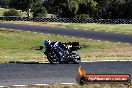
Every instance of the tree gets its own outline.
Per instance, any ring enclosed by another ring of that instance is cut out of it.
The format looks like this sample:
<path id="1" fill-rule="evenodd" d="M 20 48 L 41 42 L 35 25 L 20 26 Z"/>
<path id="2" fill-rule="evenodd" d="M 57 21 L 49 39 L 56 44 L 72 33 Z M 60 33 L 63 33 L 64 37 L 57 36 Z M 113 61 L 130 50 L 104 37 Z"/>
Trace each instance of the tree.
<path id="1" fill-rule="evenodd" d="M 43 2 L 43 6 L 46 8 L 48 13 L 53 14 L 54 14 L 55 10 L 54 12 L 55 8 L 54 10 L 54 5 L 53 4 L 54 0 L 47 0 Z"/>
<path id="2" fill-rule="evenodd" d="M 67 18 L 68 8 L 68 0 L 54 0 L 53 2 L 54 10 L 54 14 L 58 15 L 58 17 L 65 18 Z"/>
<path id="3" fill-rule="evenodd" d="M 108 9 L 107 12 L 107 13 L 112 13 L 110 15 L 108 14 L 107 17 L 113 19 L 125 18 L 124 17 L 124 15 L 123 17 L 125 10 L 124 6 L 125 8 L 125 2 L 126 4 L 125 0 L 113 0 L 111 3 L 111 4 Z"/>
<path id="4" fill-rule="evenodd" d="M 132 8 L 131 10 L 132 6 L 132 0 L 127 0 L 125 7 L 125 9 L 124 18 L 131 19 L 132 19 Z"/>
<path id="5" fill-rule="evenodd" d="M 33 17 L 46 17 L 47 16 L 47 12 L 46 8 L 41 5 L 43 4 L 38 3 L 34 8 L 33 13 Z"/>
<path id="6" fill-rule="evenodd" d="M 79 5 L 79 9 L 78 14 L 87 14 L 91 17 L 95 16 L 94 15 L 95 10 L 96 12 L 97 6 L 97 2 L 96 2 L 92 0 L 82 0 Z"/>
<path id="7" fill-rule="evenodd" d="M 122 18 L 132 18 L 132 10 L 129 8 L 132 8 L 132 0 L 47 0 L 45 4 L 43 5 L 47 7 L 48 12 L 58 15 L 58 17 L 69 18 L 75 18 L 75 17 L 80 15 L 80 17 L 84 17 L 97 18 L 115 19 Z"/>
<path id="8" fill-rule="evenodd" d="M 74 0 L 70 0 L 68 3 L 68 8 L 70 15 L 69 13 L 69 17 L 74 18 L 76 17 L 77 12 L 79 8 L 79 4 Z"/>
<path id="9" fill-rule="evenodd" d="M 0 0 L 0 7 L 4 8 L 8 8 L 9 6 L 10 0 Z"/>
<path id="10" fill-rule="evenodd" d="M 53 9 L 52 7 L 54 14 L 58 15 L 58 17 L 65 18 L 75 18 L 79 8 L 79 4 L 80 0 L 52 0 L 53 5 Z"/>
<path id="11" fill-rule="evenodd" d="M 125 8 L 126 0 L 96 0 L 96 1 L 98 4 L 97 8 L 98 6 L 97 13 L 96 17 L 99 18 L 110 18 L 108 19 L 112 18 L 111 19 L 119 18 L 123 18 L 124 16 L 123 17 L 125 10 Z"/>
<path id="12" fill-rule="evenodd" d="M 10 6 L 9 4 L 10 8 L 20 9 L 19 10 L 27 11 L 28 9 L 32 9 L 36 4 L 36 3 L 40 1 L 41 0 L 11 0 L 10 2 Z"/>

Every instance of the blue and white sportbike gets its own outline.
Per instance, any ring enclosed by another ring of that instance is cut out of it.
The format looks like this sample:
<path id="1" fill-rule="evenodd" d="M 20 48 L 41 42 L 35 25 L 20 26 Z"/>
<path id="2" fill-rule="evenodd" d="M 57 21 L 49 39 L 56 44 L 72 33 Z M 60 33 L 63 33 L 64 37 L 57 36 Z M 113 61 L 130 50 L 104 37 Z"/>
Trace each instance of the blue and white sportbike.
<path id="1" fill-rule="evenodd" d="M 78 53 L 76 52 L 79 48 L 79 42 L 75 42 L 63 43 L 56 41 L 58 42 L 52 42 L 49 40 L 45 40 L 44 42 L 45 48 L 44 53 L 47 57 L 48 61 L 53 64 L 64 63 L 70 63 L 79 64 L 81 61 L 81 59 Z"/>

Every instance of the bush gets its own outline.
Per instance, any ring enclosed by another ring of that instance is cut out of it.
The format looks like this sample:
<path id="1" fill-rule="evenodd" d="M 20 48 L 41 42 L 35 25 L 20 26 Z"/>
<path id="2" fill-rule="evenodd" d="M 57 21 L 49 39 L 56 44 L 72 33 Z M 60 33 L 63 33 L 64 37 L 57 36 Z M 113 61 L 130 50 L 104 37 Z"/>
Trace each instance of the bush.
<path id="1" fill-rule="evenodd" d="M 33 17 L 47 17 L 47 11 L 45 7 L 36 7 L 34 12 L 33 13 Z"/>
<path id="2" fill-rule="evenodd" d="M 15 9 L 9 9 L 9 11 L 5 11 L 3 14 L 3 16 L 20 16 L 19 12 Z"/>
<path id="3" fill-rule="evenodd" d="M 76 18 L 85 19 L 89 18 L 91 17 L 87 14 L 81 14 Z"/>

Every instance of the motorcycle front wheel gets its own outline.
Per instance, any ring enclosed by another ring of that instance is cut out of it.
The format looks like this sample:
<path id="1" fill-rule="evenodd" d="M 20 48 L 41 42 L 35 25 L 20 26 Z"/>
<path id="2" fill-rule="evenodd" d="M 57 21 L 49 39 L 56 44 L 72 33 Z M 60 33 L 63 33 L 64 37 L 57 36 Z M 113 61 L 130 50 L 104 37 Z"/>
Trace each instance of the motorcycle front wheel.
<path id="1" fill-rule="evenodd" d="M 73 52 L 72 54 L 71 52 L 71 56 L 73 64 L 79 64 L 81 62 L 81 58 L 80 57 L 77 53 Z"/>
<path id="2" fill-rule="evenodd" d="M 52 64 L 56 64 L 60 63 L 60 55 L 57 53 L 53 51 L 51 52 L 49 52 L 47 56 L 48 61 Z"/>

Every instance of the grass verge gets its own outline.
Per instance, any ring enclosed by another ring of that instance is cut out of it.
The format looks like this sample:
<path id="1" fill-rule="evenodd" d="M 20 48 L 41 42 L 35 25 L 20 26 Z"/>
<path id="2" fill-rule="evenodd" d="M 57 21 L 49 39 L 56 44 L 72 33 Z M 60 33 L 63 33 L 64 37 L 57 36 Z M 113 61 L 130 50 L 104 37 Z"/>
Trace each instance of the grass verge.
<path id="1" fill-rule="evenodd" d="M 50 35 L 37 33 L 22 31 L 18 31 L 7 29 L 0 28 L 0 63 L 3 63 L 12 61 L 16 61 L 29 62 L 33 61 L 38 62 L 36 61 L 42 62 L 47 61 L 46 56 L 44 55 L 42 50 L 38 50 L 39 46 L 43 46 L 43 40 L 49 39 L 52 41 L 70 42 L 77 41 L 75 42 L 80 42 L 80 45 L 83 47 L 78 51 L 83 60 L 91 61 L 102 60 L 132 60 L 132 45 L 129 44 L 119 43 L 108 42 L 100 41 L 86 39 L 76 38 L 66 37 L 54 35 Z"/>
<path id="2" fill-rule="evenodd" d="M 89 30 L 105 31 L 112 32 L 125 33 L 132 34 L 132 24 L 104 24 L 90 23 L 79 24 L 77 23 L 59 23 L 56 25 L 61 26 L 62 26 L 70 28 L 75 28 Z"/>
<path id="3" fill-rule="evenodd" d="M 74 85 L 66 85 L 56 84 L 52 84 L 54 85 L 44 86 L 34 86 L 20 87 L 23 88 L 131 88 L 131 85 L 119 84 L 90 84 L 81 86 L 76 84 Z M 7 87 L 10 88 L 19 88 L 17 87 Z"/>

